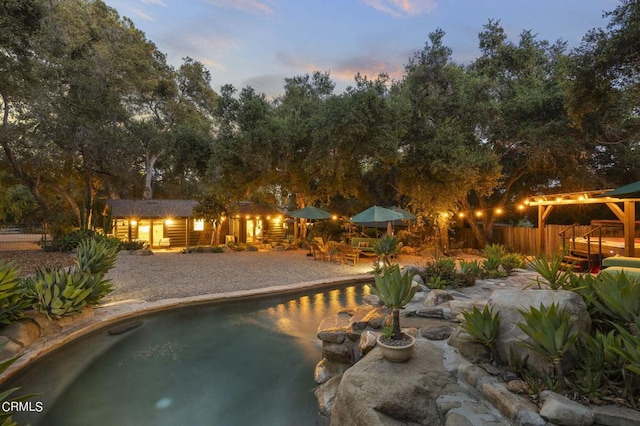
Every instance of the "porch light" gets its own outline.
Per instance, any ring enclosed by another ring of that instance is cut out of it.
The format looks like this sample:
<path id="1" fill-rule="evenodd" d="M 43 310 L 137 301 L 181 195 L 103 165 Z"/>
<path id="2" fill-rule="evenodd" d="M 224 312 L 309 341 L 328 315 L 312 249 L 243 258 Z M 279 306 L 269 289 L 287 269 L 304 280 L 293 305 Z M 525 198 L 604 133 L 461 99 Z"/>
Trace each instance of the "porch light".
<path id="1" fill-rule="evenodd" d="M 518 204 L 518 208 L 520 211 L 524 210 L 525 206 L 521 204 L 519 206 Z"/>
<path id="2" fill-rule="evenodd" d="M 501 215 L 503 213 L 503 209 L 499 208 L 498 207 L 495 211 L 496 215 Z"/>
<path id="3" fill-rule="evenodd" d="M 221 222 L 225 221 L 226 217 L 225 216 L 221 216 L 220 221 L 221 219 Z"/>
<path id="4" fill-rule="evenodd" d="M 481 211 L 477 211 L 476 214 L 477 217 L 482 217 L 483 213 Z"/>
<path id="5" fill-rule="evenodd" d="M 131 219 L 130 222 L 132 226 L 138 225 L 137 224 L 137 220 L 133 219 Z"/>
<path id="6" fill-rule="evenodd" d="M 337 220 L 338 218 L 338 216 L 336 215 L 332 215 L 332 220 Z"/>
<path id="7" fill-rule="evenodd" d="M 460 212 L 459 214 L 458 212 L 458 216 L 459 218 L 463 218 L 465 217 L 465 213 L 464 212 Z"/>
<path id="8" fill-rule="evenodd" d="M 173 224 L 173 220 L 171 219 L 165 219 L 165 224 L 167 225 L 171 225 Z"/>
<path id="9" fill-rule="evenodd" d="M 279 224 L 281 221 L 281 217 L 276 217 L 275 219 L 274 217 L 274 222 L 275 224 Z"/>

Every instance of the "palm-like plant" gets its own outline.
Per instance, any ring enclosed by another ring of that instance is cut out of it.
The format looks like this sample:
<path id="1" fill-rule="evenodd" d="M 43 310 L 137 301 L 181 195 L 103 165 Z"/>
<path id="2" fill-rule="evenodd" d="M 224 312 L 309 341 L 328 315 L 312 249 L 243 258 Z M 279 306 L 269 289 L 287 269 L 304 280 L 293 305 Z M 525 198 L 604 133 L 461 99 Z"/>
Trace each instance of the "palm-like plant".
<path id="1" fill-rule="evenodd" d="M 371 289 L 374 294 L 379 297 L 380 301 L 386 306 L 392 309 L 393 323 L 393 332 L 391 338 L 394 340 L 402 340 L 402 335 L 400 325 L 399 312 L 413 297 L 419 287 L 411 285 L 415 273 L 411 271 L 407 271 L 401 272 L 399 265 L 395 264 L 389 266 L 384 266 L 380 271 L 375 273 L 375 284 Z"/>
<path id="2" fill-rule="evenodd" d="M 526 323 L 518 322 L 517 326 L 532 339 L 532 342 L 523 341 L 524 346 L 530 349 L 543 354 L 549 359 L 552 364 L 555 373 L 562 384 L 564 377 L 561 362 L 565 354 L 573 345 L 578 336 L 578 332 L 573 332 L 571 326 L 569 313 L 563 309 L 559 309 L 554 302 L 549 308 L 541 304 L 539 310 L 531 306 L 530 311 L 519 310 Z"/>

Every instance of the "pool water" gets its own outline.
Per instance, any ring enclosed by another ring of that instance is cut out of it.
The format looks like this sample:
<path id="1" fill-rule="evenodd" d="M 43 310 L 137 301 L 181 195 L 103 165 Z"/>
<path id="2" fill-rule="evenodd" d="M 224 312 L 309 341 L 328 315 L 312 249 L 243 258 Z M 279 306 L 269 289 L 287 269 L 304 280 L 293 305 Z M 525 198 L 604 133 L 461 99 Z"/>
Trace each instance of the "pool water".
<path id="1" fill-rule="evenodd" d="M 39 361 L 5 387 L 21 386 L 20 393 L 44 392 L 33 401 L 42 401 L 45 409 L 42 413 L 20 413 L 13 418 L 25 424 L 53 426 L 98 425 L 314 425 L 318 422 L 313 370 L 321 355 L 321 343 L 316 337 L 318 324 L 326 317 L 336 314 L 339 310 L 357 305 L 368 291 L 368 286 L 353 286 L 345 288 L 300 296 L 284 297 L 193 307 L 143 317 L 142 325 L 121 335 L 110 336 L 105 329 L 73 343 Z"/>

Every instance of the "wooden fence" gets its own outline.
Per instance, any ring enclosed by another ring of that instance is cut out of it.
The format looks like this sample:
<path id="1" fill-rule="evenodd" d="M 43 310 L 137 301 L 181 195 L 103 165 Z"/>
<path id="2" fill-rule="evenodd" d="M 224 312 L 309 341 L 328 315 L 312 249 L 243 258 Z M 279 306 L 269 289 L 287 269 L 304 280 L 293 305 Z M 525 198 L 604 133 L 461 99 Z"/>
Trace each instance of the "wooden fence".
<path id="1" fill-rule="evenodd" d="M 534 228 L 503 226 L 494 226 L 494 242 L 504 245 L 517 252 L 527 255 L 536 255 L 538 251 L 538 229 Z M 562 249 L 562 239 L 559 234 L 562 231 L 567 228 L 567 225 L 550 225 L 545 226 L 546 253 L 554 253 Z M 471 229 L 467 228 L 455 228 L 453 239 L 454 245 L 472 248 L 480 248 Z M 593 228 L 588 225 L 579 225 L 574 228 L 576 237 L 581 237 Z M 569 230 L 565 236 L 571 239 L 573 230 Z"/>

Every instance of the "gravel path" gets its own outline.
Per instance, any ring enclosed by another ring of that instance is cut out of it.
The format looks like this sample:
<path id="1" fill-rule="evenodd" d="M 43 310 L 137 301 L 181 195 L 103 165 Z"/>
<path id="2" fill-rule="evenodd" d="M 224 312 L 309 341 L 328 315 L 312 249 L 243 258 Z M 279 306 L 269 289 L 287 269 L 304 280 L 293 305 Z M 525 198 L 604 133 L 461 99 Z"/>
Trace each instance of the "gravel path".
<path id="1" fill-rule="evenodd" d="M 151 256 L 135 256 L 125 252 L 120 253 L 116 266 L 106 276 L 114 281 L 114 291 L 105 298 L 104 302 L 111 302 L 132 299 L 140 299 L 148 301 L 254 289 L 355 275 L 369 274 L 372 268 L 372 260 L 364 258 L 355 266 L 319 261 L 307 256 L 304 250 L 277 252 L 248 252 L 202 253 L 183 254 L 176 252 L 157 252 Z M 426 259 L 416 256 L 401 256 L 399 260 L 401 264 L 411 264 L 424 265 Z"/>

